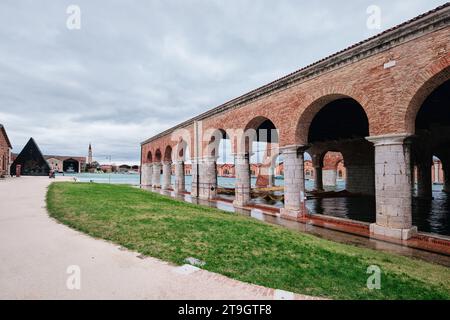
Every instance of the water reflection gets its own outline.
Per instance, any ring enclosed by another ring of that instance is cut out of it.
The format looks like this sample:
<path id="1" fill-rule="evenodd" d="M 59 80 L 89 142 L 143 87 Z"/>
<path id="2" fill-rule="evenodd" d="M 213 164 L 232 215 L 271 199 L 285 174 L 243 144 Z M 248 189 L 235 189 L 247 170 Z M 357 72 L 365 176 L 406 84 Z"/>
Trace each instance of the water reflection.
<path id="1" fill-rule="evenodd" d="M 306 206 L 311 213 L 349 219 L 354 220 L 371 223 L 376 222 L 376 208 L 375 197 L 353 197 L 349 198 L 338 198 L 316 199 L 308 200 Z M 434 200 L 413 199 L 413 209 L 412 213 L 413 225 L 418 227 L 420 232 L 431 233 L 439 235 L 450 236 L 450 196 L 442 191 L 433 191 Z"/>
<path id="2" fill-rule="evenodd" d="M 414 199 L 413 204 L 413 224 L 418 227 L 421 232 L 434 233 L 434 234 L 450 236 L 450 196 L 442 192 L 442 186 L 436 185 L 433 188 L 434 200 L 422 200 Z M 374 197 L 348 197 L 344 198 L 312 199 L 307 201 L 307 207 L 311 213 L 331 216 L 349 219 L 371 223 L 375 222 L 376 210 Z M 139 175 L 134 174 L 130 175 L 124 174 L 73 174 L 68 176 L 76 177 L 82 182 L 88 182 L 126 184 L 139 185 Z M 269 205 L 279 208 L 283 208 L 283 202 L 259 198 L 253 200 L 256 204 Z M 234 178 L 218 177 L 218 183 L 220 187 L 233 188 L 234 184 Z M 186 186 L 188 193 L 190 190 L 192 177 L 186 175 Z M 338 185 L 335 190 L 338 191 L 345 189 L 345 181 L 338 181 Z M 305 182 L 307 190 L 312 190 L 314 185 L 312 179 Z M 285 182 L 281 179 L 277 179 L 274 183 L 278 186 L 282 186 Z M 234 197 L 222 195 L 221 197 L 233 202 Z M 256 179 L 252 177 L 252 185 L 255 185 Z M 172 176 L 172 184 L 176 181 Z M 330 187 L 327 191 L 333 191 Z"/>
<path id="3" fill-rule="evenodd" d="M 310 212 L 316 214 L 325 215 L 354 220 L 371 223 L 375 222 L 376 218 L 376 212 L 375 197 L 346 197 L 344 198 L 336 198 L 314 199 L 308 200 L 306 204 L 307 207 Z"/>
<path id="4" fill-rule="evenodd" d="M 450 235 L 450 195 L 440 191 L 434 191 L 433 194 L 434 200 L 414 199 L 413 202 L 413 224 L 417 226 L 420 231 L 444 235 Z"/>

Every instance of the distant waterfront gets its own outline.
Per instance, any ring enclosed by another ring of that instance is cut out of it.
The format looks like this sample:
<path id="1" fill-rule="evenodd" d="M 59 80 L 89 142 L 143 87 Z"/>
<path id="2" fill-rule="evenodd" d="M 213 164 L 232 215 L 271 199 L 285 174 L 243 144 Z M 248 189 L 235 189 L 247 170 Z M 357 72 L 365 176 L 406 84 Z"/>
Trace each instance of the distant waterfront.
<path id="1" fill-rule="evenodd" d="M 81 182 L 107 183 L 116 184 L 127 184 L 136 186 L 140 184 L 139 183 L 140 178 L 139 174 L 122 174 L 118 173 L 104 174 L 80 173 L 82 174 L 66 174 L 64 176 L 75 177 Z M 222 177 L 218 177 L 218 183 L 219 187 L 229 188 L 233 188 L 235 180 L 234 178 Z M 186 188 L 188 192 L 191 188 L 192 177 L 187 175 L 185 179 L 186 183 Z M 314 182 L 311 180 L 306 180 L 306 186 L 307 190 L 312 190 L 314 186 Z M 275 186 L 284 186 L 284 180 L 282 179 L 275 179 Z M 341 190 L 345 189 L 345 182 L 339 180 L 337 190 Z M 256 178 L 253 177 L 251 181 L 253 186 L 257 185 L 256 184 Z M 175 184 L 175 178 L 176 177 L 172 176 L 172 183 Z"/>
<path id="2" fill-rule="evenodd" d="M 450 219 L 448 215 L 448 211 L 450 207 L 450 197 L 441 191 L 443 186 L 434 184 L 433 189 L 434 200 L 422 200 L 414 199 L 413 206 L 413 223 L 418 226 L 420 231 L 434 233 L 444 235 L 450 235 Z M 362 221 L 371 223 L 375 221 L 375 202 L 373 197 L 369 197 L 351 198 L 336 198 L 312 199 L 307 201 L 307 206 L 310 212 L 320 214 Z M 120 184 L 125 184 L 139 186 L 139 174 L 123 174 L 119 173 L 105 174 L 99 174 L 83 173 L 81 174 L 65 174 L 65 176 L 75 177 L 81 182 L 86 182 Z M 233 188 L 235 179 L 233 178 L 218 177 L 218 187 Z M 282 202 L 268 202 L 259 198 L 255 202 L 269 204 L 278 207 L 283 207 Z M 345 189 L 345 182 L 338 179 L 337 188 L 327 189 L 339 191 Z M 314 186 L 314 180 L 306 180 L 306 190 L 313 190 Z M 190 192 L 192 178 L 191 176 L 186 176 L 186 190 Z M 284 179 L 276 179 L 275 186 L 282 186 L 284 183 Z M 255 186 L 256 178 L 252 178 L 252 186 Z M 172 183 L 174 184 L 176 178 L 172 175 Z"/>

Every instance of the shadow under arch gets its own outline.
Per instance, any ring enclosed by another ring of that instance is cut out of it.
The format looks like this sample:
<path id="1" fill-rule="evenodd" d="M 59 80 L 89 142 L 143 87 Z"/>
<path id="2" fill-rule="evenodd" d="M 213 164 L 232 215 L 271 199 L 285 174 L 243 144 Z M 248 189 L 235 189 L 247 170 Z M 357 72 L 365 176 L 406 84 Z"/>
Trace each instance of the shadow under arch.
<path id="1" fill-rule="evenodd" d="M 337 104 L 338 102 L 347 101 L 351 102 L 351 105 L 359 105 L 360 115 L 364 114 L 364 119 L 367 124 L 367 137 L 370 133 L 370 124 L 366 109 L 364 107 L 360 102 L 351 96 L 344 94 L 335 93 L 325 95 L 318 98 L 311 103 L 306 108 L 301 114 L 297 122 L 297 126 L 295 132 L 295 143 L 298 145 L 307 145 L 311 142 L 310 139 L 310 131 L 312 123 L 315 119 L 325 107 L 328 107 L 333 104 Z M 336 123 L 333 123 L 333 127 L 335 127 Z M 338 112 L 343 109 L 335 111 Z M 356 108 L 352 109 L 356 111 Z"/>
<path id="2" fill-rule="evenodd" d="M 450 57 L 446 57 L 434 65 L 433 65 L 413 79 L 412 83 L 415 84 L 409 90 L 414 92 L 410 95 L 406 91 L 404 95 L 413 97 L 408 101 L 404 119 L 405 123 L 405 129 L 406 133 L 415 133 L 416 118 L 422 106 L 429 96 L 438 88 L 446 82 L 450 80 Z M 424 77 L 429 74 L 433 74 L 433 75 L 424 79 Z M 431 71 L 437 69 L 440 71 Z"/>

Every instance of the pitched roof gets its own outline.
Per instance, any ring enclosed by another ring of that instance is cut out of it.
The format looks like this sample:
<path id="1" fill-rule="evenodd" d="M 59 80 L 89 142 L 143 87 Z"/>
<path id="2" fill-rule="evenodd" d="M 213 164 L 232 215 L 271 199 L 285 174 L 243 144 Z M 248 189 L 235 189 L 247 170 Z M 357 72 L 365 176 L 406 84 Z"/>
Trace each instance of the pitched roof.
<path id="1" fill-rule="evenodd" d="M 30 169 L 33 173 L 36 167 L 38 170 L 37 175 L 47 175 L 50 168 L 46 160 L 45 160 L 39 147 L 33 138 L 30 138 L 25 146 L 13 162 L 11 167 L 13 172 L 18 164 L 22 165 L 22 170 Z M 24 170 L 21 175 L 28 175 Z M 35 163 L 28 164 L 33 161 Z M 32 161 L 28 161 L 31 159 Z"/>
<path id="2" fill-rule="evenodd" d="M 10 149 L 11 148 L 12 150 L 12 146 L 8 136 L 4 127 L 1 123 L 0 126 L 0 130 L 2 131 L 7 142 Z"/>

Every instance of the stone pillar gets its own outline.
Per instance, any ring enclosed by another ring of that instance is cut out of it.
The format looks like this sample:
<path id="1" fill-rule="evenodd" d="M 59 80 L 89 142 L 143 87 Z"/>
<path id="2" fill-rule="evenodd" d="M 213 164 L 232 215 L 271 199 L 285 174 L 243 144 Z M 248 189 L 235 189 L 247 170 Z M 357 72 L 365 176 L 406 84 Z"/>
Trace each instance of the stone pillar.
<path id="1" fill-rule="evenodd" d="M 314 185 L 314 189 L 319 192 L 324 191 L 323 185 L 323 181 L 322 166 L 319 165 L 314 167 L 315 178 Z"/>
<path id="2" fill-rule="evenodd" d="M 251 198 L 250 191 L 251 193 L 251 178 L 250 171 L 249 154 L 236 154 L 235 157 L 235 172 L 236 176 L 235 183 L 235 195 L 234 206 L 241 208 L 245 206 L 250 202 Z"/>
<path id="3" fill-rule="evenodd" d="M 304 174 L 304 148 L 297 146 L 288 147 L 282 148 L 282 153 L 284 161 L 284 195 L 285 199 L 284 204 L 284 208 L 280 210 L 282 217 L 289 218 L 295 218 L 305 216 L 307 212 L 305 206 L 306 196 Z"/>
<path id="4" fill-rule="evenodd" d="M 336 187 L 337 183 L 337 169 L 327 169 L 322 171 L 323 173 L 323 185 L 329 187 Z"/>
<path id="5" fill-rule="evenodd" d="M 275 185 L 275 169 L 272 163 L 268 169 L 269 170 L 268 175 L 268 187 L 274 187 Z"/>
<path id="6" fill-rule="evenodd" d="M 434 182 L 435 184 L 439 184 L 440 182 L 440 171 L 439 162 L 435 161 L 434 164 Z"/>
<path id="7" fill-rule="evenodd" d="M 180 194 L 181 193 L 185 192 L 185 169 L 184 162 L 182 161 L 178 161 L 176 162 L 175 163 L 175 186 L 174 188 L 176 193 Z"/>
<path id="8" fill-rule="evenodd" d="M 424 159 L 419 163 L 417 167 L 418 171 L 417 180 L 417 195 L 419 198 L 430 199 L 432 198 L 432 176 L 431 178 L 432 172 L 431 157 L 430 155 L 430 159 Z"/>
<path id="9" fill-rule="evenodd" d="M 444 175 L 444 185 L 443 192 L 450 193 L 450 162 L 442 160 L 442 163 Z"/>
<path id="10" fill-rule="evenodd" d="M 416 176 L 415 173 L 415 167 L 414 163 L 411 158 L 411 164 L 410 162 L 411 170 L 410 168 L 411 184 L 411 194 L 414 198 L 415 194 Z"/>
<path id="11" fill-rule="evenodd" d="M 191 174 L 192 172 L 191 192 L 191 196 L 197 198 L 198 198 L 200 193 L 199 176 L 200 171 L 199 169 L 200 165 L 198 160 L 197 158 L 193 158 L 191 162 L 192 162 L 192 169 Z"/>
<path id="12" fill-rule="evenodd" d="M 407 240 L 414 236 L 417 232 L 417 228 L 412 226 L 412 200 L 411 187 L 410 144 L 404 141 L 410 136 L 407 134 L 385 135 L 366 138 L 375 145 L 375 170 L 376 192 L 376 222 L 370 226 L 370 231 L 372 235 L 399 239 L 402 240 Z"/>
<path id="13" fill-rule="evenodd" d="M 141 170 L 141 185 L 144 186 L 152 186 L 153 165 L 154 164 L 145 163 L 147 164 L 143 164 Z"/>
<path id="14" fill-rule="evenodd" d="M 164 163 L 163 161 L 163 173 L 162 189 L 165 190 L 169 190 L 171 187 L 172 166 L 172 163 L 169 161 L 165 161 Z"/>
<path id="15" fill-rule="evenodd" d="M 217 197 L 217 178 L 216 157 L 206 157 L 201 160 L 200 166 L 200 191 L 199 198 L 205 200 L 209 200 L 213 199 Z"/>
<path id="16" fill-rule="evenodd" d="M 153 172 L 152 185 L 154 188 L 158 188 L 161 187 L 161 163 L 154 163 L 153 166 Z"/>

